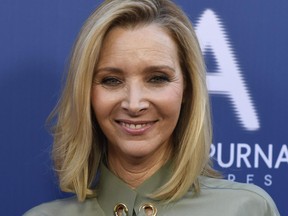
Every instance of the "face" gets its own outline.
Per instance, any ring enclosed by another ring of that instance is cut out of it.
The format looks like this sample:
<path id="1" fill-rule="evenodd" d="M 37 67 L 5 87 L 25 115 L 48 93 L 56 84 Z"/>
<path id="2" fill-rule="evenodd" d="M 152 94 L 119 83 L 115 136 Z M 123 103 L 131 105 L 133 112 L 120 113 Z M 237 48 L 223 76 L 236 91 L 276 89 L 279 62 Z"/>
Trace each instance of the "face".
<path id="1" fill-rule="evenodd" d="M 108 141 L 108 157 L 125 159 L 138 158 L 145 158 L 152 161 L 157 158 L 167 155 L 171 148 L 171 137 L 178 120 L 182 103 L 183 91 L 183 78 L 177 53 L 177 46 L 166 31 L 155 25 L 149 25 L 132 29 L 126 29 L 117 27 L 111 30 L 105 38 L 101 52 L 100 59 L 96 67 L 93 83 L 91 100 L 93 109 L 97 120 Z"/>

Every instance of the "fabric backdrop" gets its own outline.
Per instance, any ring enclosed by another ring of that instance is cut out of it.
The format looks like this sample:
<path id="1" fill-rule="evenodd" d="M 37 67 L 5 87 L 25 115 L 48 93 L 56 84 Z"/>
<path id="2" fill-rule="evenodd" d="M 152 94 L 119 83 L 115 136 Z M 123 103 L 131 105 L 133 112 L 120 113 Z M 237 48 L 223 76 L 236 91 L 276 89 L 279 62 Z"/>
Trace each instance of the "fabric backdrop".
<path id="1" fill-rule="evenodd" d="M 287 54 L 288 42 L 288 1 L 248 0 L 235 1 L 225 0 L 217 1 L 211 0 L 175 1 L 182 7 L 194 23 L 207 64 L 207 80 L 213 111 L 214 139 L 210 155 L 215 159 L 215 165 L 228 179 L 259 185 L 272 196 L 279 208 L 281 215 L 288 215 L 287 201 L 288 185 L 288 150 L 287 146 L 288 136 L 288 102 L 287 98 L 288 88 Z M 1 170 L 0 201 L 1 215 L 9 216 L 20 215 L 28 209 L 40 203 L 67 196 L 61 193 L 51 167 L 50 152 L 52 139 L 45 126 L 45 120 L 57 101 L 62 84 L 62 79 L 72 45 L 83 22 L 100 2 L 95 0 L 0 0 L 0 153 Z"/>

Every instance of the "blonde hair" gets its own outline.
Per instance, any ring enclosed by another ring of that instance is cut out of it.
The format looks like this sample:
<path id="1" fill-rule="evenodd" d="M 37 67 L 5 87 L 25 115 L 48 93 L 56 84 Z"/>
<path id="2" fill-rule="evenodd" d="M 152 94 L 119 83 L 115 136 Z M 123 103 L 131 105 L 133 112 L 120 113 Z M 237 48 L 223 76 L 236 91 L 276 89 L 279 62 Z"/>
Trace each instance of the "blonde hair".
<path id="1" fill-rule="evenodd" d="M 180 63 L 185 81 L 185 87 L 184 102 L 182 106 L 179 120 L 173 134 L 174 154 L 172 158 L 174 166 L 174 172 L 166 184 L 151 196 L 158 200 L 172 201 L 181 198 L 193 184 L 195 191 L 199 192 L 197 177 L 201 175 L 215 176 L 216 172 L 210 167 L 209 154 L 211 138 L 210 109 L 205 77 L 205 66 L 196 35 L 190 22 L 182 10 L 169 0 L 105 0 L 88 19 L 84 25 L 75 44 L 72 54 L 66 84 L 59 102 L 49 119 L 56 122 L 53 129 L 54 140 L 53 151 L 53 158 L 56 171 L 59 177 L 60 186 L 63 191 L 74 192 L 80 201 L 96 195 L 93 185 L 101 158 L 104 154 L 104 145 L 106 139 L 98 125 L 93 113 L 90 100 L 93 75 L 95 67 L 98 61 L 103 41 L 106 35 L 113 27 L 118 26 L 125 28 L 129 28 L 155 23 L 165 29 L 174 40 L 178 47 Z"/>

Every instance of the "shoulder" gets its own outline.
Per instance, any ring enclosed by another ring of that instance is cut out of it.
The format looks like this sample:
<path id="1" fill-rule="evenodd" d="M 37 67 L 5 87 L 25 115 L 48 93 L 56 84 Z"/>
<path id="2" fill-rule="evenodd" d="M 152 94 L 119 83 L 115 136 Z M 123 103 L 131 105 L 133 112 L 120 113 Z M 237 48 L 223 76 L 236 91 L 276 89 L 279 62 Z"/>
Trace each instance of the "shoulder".
<path id="1" fill-rule="evenodd" d="M 279 215 L 276 205 L 272 199 L 264 190 L 257 186 L 252 184 L 247 184 L 229 181 L 228 180 L 211 178 L 201 176 L 199 180 L 201 189 L 201 193 L 199 197 L 207 198 L 211 202 L 226 209 L 233 209 L 237 211 L 251 214 L 254 213 L 258 215 Z"/>
<path id="2" fill-rule="evenodd" d="M 263 216 L 278 216 L 280 215 L 274 202 L 270 196 L 262 189 L 254 185 L 245 184 L 219 179 L 204 177 L 199 177 L 200 188 L 200 194 L 195 194 L 192 188 L 184 197 L 175 204 L 171 210 L 171 215 L 177 215 L 180 211 L 182 215 L 201 215 L 242 216 L 252 215 Z M 190 214 L 192 210 L 194 214 Z"/>
<path id="3" fill-rule="evenodd" d="M 238 196 L 242 194 L 246 196 L 252 196 L 256 198 L 262 199 L 269 202 L 273 202 L 272 198 L 261 188 L 253 184 L 249 184 L 230 181 L 228 180 L 211 178 L 207 177 L 200 177 L 200 186 L 202 190 L 206 191 L 217 192 L 217 193 L 220 191 L 226 194 L 230 194 L 228 193 L 235 194 L 235 192 Z"/>
<path id="4" fill-rule="evenodd" d="M 95 215 L 102 215 L 101 209 L 100 208 L 96 199 L 88 199 L 83 202 L 79 202 L 76 197 L 70 197 L 72 198 L 61 199 L 46 203 L 42 204 L 31 209 L 22 216 L 59 216 L 66 215 L 73 216 L 85 214 L 86 215 L 94 214 Z"/>

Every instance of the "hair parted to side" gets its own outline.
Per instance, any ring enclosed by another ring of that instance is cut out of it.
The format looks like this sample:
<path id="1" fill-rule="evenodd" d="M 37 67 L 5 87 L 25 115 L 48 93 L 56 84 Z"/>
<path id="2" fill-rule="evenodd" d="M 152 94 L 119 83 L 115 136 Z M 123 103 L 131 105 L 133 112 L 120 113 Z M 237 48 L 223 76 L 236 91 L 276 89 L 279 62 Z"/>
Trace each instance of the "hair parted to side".
<path id="1" fill-rule="evenodd" d="M 53 128 L 54 142 L 52 154 L 56 171 L 59 177 L 60 187 L 64 191 L 77 193 L 78 200 L 82 201 L 89 197 L 97 196 L 92 187 L 101 158 L 104 152 L 105 137 L 98 126 L 91 107 L 91 91 L 94 69 L 98 62 L 102 44 L 106 34 L 114 27 L 132 28 L 143 25 L 156 24 L 165 29 L 177 45 L 181 68 L 185 79 L 185 92 L 179 120 L 173 134 L 174 153 L 173 157 L 174 171 L 171 177 L 166 184 L 151 196 L 156 199 L 169 202 L 181 198 L 193 184 L 197 193 L 199 189 L 197 178 L 199 175 L 216 176 L 217 174 L 210 166 L 209 154 L 211 139 L 210 109 L 205 77 L 205 66 L 196 35 L 190 22 L 182 10 L 169 0 L 105 0 L 88 19 L 82 28 L 73 50 L 65 87 L 59 102 L 48 119 L 56 122 Z"/>

